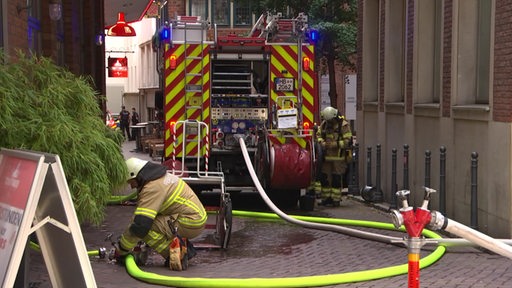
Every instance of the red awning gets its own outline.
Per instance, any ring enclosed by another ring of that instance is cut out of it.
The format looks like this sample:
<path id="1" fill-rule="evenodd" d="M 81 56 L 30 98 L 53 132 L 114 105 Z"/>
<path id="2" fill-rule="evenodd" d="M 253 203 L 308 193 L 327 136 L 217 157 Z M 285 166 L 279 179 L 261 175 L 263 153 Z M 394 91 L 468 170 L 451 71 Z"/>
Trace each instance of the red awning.
<path id="1" fill-rule="evenodd" d="M 129 23 L 140 21 L 144 16 L 152 4 L 154 0 L 104 0 L 104 6 L 105 28 L 106 29 L 113 25 L 117 22 L 119 12 L 124 12 L 126 22 Z"/>

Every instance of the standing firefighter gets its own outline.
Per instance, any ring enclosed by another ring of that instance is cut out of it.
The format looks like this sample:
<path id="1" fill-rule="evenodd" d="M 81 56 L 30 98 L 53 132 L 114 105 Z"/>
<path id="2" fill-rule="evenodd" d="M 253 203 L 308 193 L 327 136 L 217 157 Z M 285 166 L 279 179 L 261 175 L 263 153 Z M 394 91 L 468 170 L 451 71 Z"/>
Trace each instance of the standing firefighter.
<path id="1" fill-rule="evenodd" d="M 131 158 L 126 161 L 128 172 L 127 180 L 131 187 L 138 189 L 137 205 L 132 221 L 121 237 L 116 250 L 117 258 L 121 258 L 128 253 L 142 240 L 167 260 L 172 270 L 183 270 L 187 267 L 182 267 L 183 257 L 191 258 L 192 255 L 187 255 L 187 246 L 192 247 L 189 243 L 180 243 L 199 236 L 204 229 L 207 218 L 206 211 L 194 191 L 180 178 L 168 172 L 165 166 L 136 158 Z"/>
<path id="2" fill-rule="evenodd" d="M 352 134 L 349 123 L 345 120 L 343 116 L 339 115 L 338 110 L 332 107 L 328 107 L 321 111 L 322 122 L 316 134 L 317 140 L 321 150 L 320 154 L 322 158 L 320 162 L 321 167 L 319 176 L 313 186 L 317 197 L 321 198 L 321 205 L 330 205 L 339 206 L 341 200 L 344 174 L 351 159 L 350 142 L 351 144 Z"/>

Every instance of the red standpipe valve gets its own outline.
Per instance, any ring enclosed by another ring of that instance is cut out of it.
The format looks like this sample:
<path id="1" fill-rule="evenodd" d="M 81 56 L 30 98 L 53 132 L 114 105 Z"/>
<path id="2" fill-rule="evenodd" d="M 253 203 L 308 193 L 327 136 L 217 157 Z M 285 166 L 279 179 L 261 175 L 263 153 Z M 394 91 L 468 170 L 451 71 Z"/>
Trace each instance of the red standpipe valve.
<path id="1" fill-rule="evenodd" d="M 435 190 L 430 188 L 424 187 L 425 191 L 425 196 L 421 207 L 414 209 L 408 205 L 407 199 L 407 195 L 410 194 L 410 190 L 403 190 L 397 191 L 396 195 L 402 203 L 402 208 L 398 211 L 392 211 L 393 221 L 394 224 L 397 229 L 402 225 L 404 225 L 409 236 L 412 237 L 420 237 L 425 226 L 429 224 L 432 218 L 431 212 L 428 209 L 428 205 L 430 198 L 431 193 L 435 192 Z"/>
<path id="2" fill-rule="evenodd" d="M 396 195 L 402 203 L 402 208 L 398 211 L 392 210 L 393 223 L 397 229 L 404 225 L 408 235 L 406 243 L 408 250 L 408 288 L 419 288 L 419 264 L 421 247 L 424 245 L 424 240 L 421 236 L 424 227 L 431 224 L 432 214 L 428 209 L 428 205 L 431 193 L 435 192 L 435 190 L 430 188 L 424 187 L 425 193 L 424 199 L 421 207 L 414 209 L 408 205 L 407 196 L 411 192 L 408 190 L 397 191 Z"/>

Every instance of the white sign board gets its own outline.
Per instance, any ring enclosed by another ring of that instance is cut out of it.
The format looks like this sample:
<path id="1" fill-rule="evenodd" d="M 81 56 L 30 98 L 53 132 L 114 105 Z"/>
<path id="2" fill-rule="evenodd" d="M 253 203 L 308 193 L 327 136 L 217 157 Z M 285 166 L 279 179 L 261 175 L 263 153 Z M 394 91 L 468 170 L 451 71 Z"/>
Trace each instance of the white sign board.
<path id="1" fill-rule="evenodd" d="M 356 77 L 358 77 L 354 74 L 350 74 L 352 75 L 345 75 L 345 118 L 348 120 L 354 120 L 356 119 L 356 115 L 357 93 L 357 88 Z"/>
<path id="2" fill-rule="evenodd" d="M 296 108 L 290 108 L 288 109 L 281 109 L 277 110 L 278 128 L 281 129 L 297 128 L 298 126 L 298 117 L 297 119 L 298 112 Z"/>
<path id="3" fill-rule="evenodd" d="M 1 287 L 13 287 L 20 264 L 31 233 L 36 232 L 37 238 L 53 287 L 96 287 L 96 283 L 76 214 L 60 160 L 57 155 L 45 154 L 37 152 L 0 149 L 0 256 L 7 261 L 0 261 L 0 277 Z"/>

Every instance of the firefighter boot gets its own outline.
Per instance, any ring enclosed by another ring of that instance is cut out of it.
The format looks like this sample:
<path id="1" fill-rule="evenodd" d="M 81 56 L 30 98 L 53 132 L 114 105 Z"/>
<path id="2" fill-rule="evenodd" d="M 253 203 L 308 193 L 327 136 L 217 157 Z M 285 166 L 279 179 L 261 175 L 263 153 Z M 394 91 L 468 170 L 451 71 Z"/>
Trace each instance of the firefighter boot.
<path id="1" fill-rule="evenodd" d="M 322 195 L 322 186 L 320 181 L 316 181 L 309 187 L 312 187 L 313 190 L 311 195 L 313 195 L 318 199 L 320 199 Z"/>
<path id="2" fill-rule="evenodd" d="M 341 200 L 342 202 L 342 192 L 343 182 L 342 175 L 334 174 L 332 176 L 333 181 L 332 184 L 331 192 L 331 196 L 333 200 L 333 206 L 337 207 L 338 205 L 339 207 Z"/>
<path id="3" fill-rule="evenodd" d="M 321 200 L 319 204 L 324 206 L 331 205 L 333 201 L 331 195 L 331 187 L 322 187 Z"/>
<path id="4" fill-rule="evenodd" d="M 331 189 L 332 205 L 336 207 L 340 206 L 340 202 L 342 201 L 342 191 L 340 187 L 337 188 L 333 187 Z"/>
<path id="5" fill-rule="evenodd" d="M 169 268 L 172 270 L 178 271 L 182 271 L 183 270 L 182 261 L 181 263 L 182 255 L 181 246 L 178 238 L 174 237 L 169 246 Z"/>

